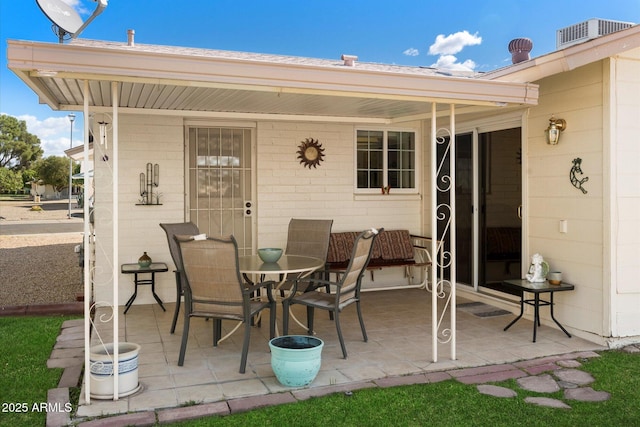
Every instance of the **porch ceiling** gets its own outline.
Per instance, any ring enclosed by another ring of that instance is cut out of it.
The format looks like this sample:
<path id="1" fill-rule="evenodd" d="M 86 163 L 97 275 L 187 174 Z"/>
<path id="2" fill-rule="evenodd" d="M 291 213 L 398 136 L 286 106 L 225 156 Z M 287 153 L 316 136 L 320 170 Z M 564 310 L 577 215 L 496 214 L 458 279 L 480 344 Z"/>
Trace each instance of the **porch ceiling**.
<path id="1" fill-rule="evenodd" d="M 440 103 L 443 109 L 448 109 L 448 104 L 457 104 L 459 110 L 537 104 L 538 87 L 533 84 L 489 81 L 468 73 L 445 75 L 431 68 L 362 63 L 350 68 L 339 61 L 220 51 L 143 45 L 129 46 L 117 43 L 76 40 L 70 44 L 57 44 L 17 41 L 8 41 L 8 66 L 53 110 L 82 110 L 84 80 L 89 81 L 89 104 L 92 111 L 112 109 L 111 82 L 119 82 L 119 108 L 127 112 L 135 112 L 192 116 L 262 117 L 294 119 L 317 119 L 386 122 L 409 120 L 430 115 L 432 102 Z"/>
<path id="2" fill-rule="evenodd" d="M 368 117 L 382 119 L 388 119 L 430 113 L 431 107 L 427 102 L 387 99 L 374 99 L 363 97 L 349 97 L 330 95 L 289 93 L 277 91 L 265 91 L 246 89 L 230 89 L 195 86 L 184 86 L 162 83 L 143 83 L 123 82 L 119 89 L 119 108 L 130 109 L 190 112 L 220 112 L 250 114 L 267 114 L 309 116 Z M 82 79 L 31 76 L 44 91 L 44 98 L 49 99 L 56 105 L 56 109 L 81 109 L 83 100 Z M 110 82 L 105 80 L 98 81 L 92 80 L 89 85 L 90 106 L 111 108 L 112 104 Z"/>

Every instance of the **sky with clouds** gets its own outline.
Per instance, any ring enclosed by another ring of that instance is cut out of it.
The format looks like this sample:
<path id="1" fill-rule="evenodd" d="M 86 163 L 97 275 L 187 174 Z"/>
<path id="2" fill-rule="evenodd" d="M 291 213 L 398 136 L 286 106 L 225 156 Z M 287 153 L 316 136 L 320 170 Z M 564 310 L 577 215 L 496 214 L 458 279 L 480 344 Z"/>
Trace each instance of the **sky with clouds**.
<path id="1" fill-rule="evenodd" d="M 640 0 L 562 0 L 500 0 L 440 2 L 420 0 L 276 0 L 265 2 L 255 0 L 192 0 L 188 2 L 176 2 L 172 0 L 108 0 L 108 7 L 80 34 L 81 38 L 126 42 L 126 30 L 135 29 L 137 43 L 194 47 L 337 59 L 343 54 L 358 55 L 359 61 L 435 67 L 447 70 L 487 71 L 509 65 L 512 61 L 506 45 L 514 38 L 526 37 L 534 41 L 533 58 L 555 50 L 556 30 L 593 18 L 598 18 L 640 23 Z M 61 155 L 70 145 L 71 125 L 66 112 L 52 111 L 48 106 L 39 104 L 37 97 L 7 66 L 6 54 L 0 55 L 0 113 L 14 116 L 26 121 L 28 130 L 40 138 L 45 155 Z M 0 5 L 0 38 L 5 52 L 7 39 L 57 43 L 49 22 L 38 6 L 37 0 L 1 0 Z M 96 7 L 95 0 L 59 0 L 71 5 L 84 21 Z M 82 113 L 78 112 L 73 127 L 73 146 L 81 145 Z"/>

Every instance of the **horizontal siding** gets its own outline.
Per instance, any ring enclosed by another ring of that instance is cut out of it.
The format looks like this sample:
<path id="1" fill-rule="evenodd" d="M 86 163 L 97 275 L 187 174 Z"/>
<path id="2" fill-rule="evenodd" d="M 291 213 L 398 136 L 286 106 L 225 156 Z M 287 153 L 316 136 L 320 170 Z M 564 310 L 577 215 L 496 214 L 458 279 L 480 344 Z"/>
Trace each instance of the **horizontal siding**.
<path id="1" fill-rule="evenodd" d="M 537 253 L 542 254 L 552 269 L 562 271 L 564 281 L 577 285 L 575 291 L 556 296 L 556 316 L 565 325 L 602 336 L 604 319 L 608 311 L 603 300 L 604 284 L 604 216 L 603 212 L 604 172 L 609 168 L 603 161 L 604 112 L 603 107 L 604 84 L 601 62 L 538 81 L 540 88 L 539 105 L 530 109 L 526 148 L 526 179 L 527 183 L 525 209 L 527 214 L 528 240 L 525 257 Z M 566 119 L 567 129 L 561 133 L 559 145 L 553 146 L 546 144 L 544 131 L 552 114 L 557 118 Z M 577 178 L 590 177 L 583 187 L 589 192 L 585 195 L 571 184 L 569 177 L 573 159 L 581 157 L 583 174 Z M 566 220 L 568 227 L 567 233 L 559 233 L 560 220 Z"/>

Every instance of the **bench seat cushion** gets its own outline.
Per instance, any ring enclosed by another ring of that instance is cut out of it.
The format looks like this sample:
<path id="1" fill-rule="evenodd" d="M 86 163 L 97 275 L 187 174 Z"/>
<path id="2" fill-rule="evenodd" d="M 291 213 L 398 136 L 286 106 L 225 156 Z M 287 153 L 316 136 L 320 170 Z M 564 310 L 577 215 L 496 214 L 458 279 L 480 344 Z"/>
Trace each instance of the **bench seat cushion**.
<path id="1" fill-rule="evenodd" d="M 388 231 L 383 231 L 378 237 L 377 242 L 379 245 L 382 259 L 387 261 L 404 260 L 413 260 L 414 256 L 414 251 L 410 234 L 407 230 L 390 230 Z"/>
<path id="2" fill-rule="evenodd" d="M 409 230 L 384 230 L 375 240 L 370 262 L 370 265 L 403 265 L 414 262 L 414 251 Z M 330 266 L 346 266 L 349 261 L 355 240 L 360 232 L 338 232 L 336 233 L 331 233 L 327 261 Z"/>

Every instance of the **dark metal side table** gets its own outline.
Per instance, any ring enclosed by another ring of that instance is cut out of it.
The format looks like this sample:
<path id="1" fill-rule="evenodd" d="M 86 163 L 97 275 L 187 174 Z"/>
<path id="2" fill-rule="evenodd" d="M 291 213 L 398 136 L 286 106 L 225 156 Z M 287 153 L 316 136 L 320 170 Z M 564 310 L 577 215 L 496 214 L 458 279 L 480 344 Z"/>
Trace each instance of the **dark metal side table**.
<path id="1" fill-rule="evenodd" d="M 134 274 L 134 281 L 135 287 L 134 294 L 129 299 L 126 304 L 126 308 L 124 313 L 125 315 L 138 295 L 138 285 L 151 285 L 151 289 L 153 296 L 162 309 L 166 311 L 162 301 L 155 292 L 155 273 L 166 272 L 168 271 L 168 266 L 162 262 L 153 262 L 147 267 L 141 267 L 138 263 L 124 264 L 120 267 L 123 274 Z M 151 278 L 138 278 L 142 274 L 150 274 Z"/>
<path id="2" fill-rule="evenodd" d="M 522 317 L 524 312 L 524 303 L 534 307 L 533 336 L 533 342 L 536 342 L 537 327 L 540 326 L 539 306 L 549 306 L 551 318 L 567 336 L 571 338 L 571 336 L 568 332 L 558 321 L 554 316 L 554 304 L 553 300 L 555 292 L 574 290 L 574 285 L 566 283 L 562 283 L 559 285 L 551 285 L 548 281 L 533 283 L 525 279 L 507 280 L 503 281 L 504 286 L 509 289 L 519 292 L 521 298 L 520 303 L 520 314 L 510 323 L 504 329 L 505 332 Z M 549 300 L 541 300 L 540 295 L 544 293 L 549 293 Z M 532 299 L 525 299 L 525 292 L 532 293 L 535 297 Z"/>

